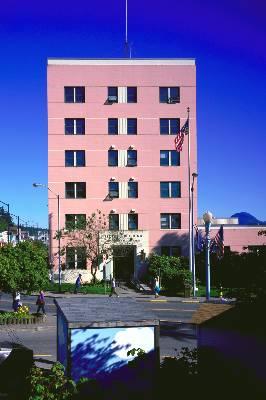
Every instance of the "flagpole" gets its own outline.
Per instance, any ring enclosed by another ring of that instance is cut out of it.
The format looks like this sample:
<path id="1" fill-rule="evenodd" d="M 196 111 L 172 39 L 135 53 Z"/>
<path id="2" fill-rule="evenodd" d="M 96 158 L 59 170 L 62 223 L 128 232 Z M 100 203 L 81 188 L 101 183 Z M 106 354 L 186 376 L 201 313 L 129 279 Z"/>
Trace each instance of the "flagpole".
<path id="1" fill-rule="evenodd" d="M 192 219 L 191 214 L 191 181 L 190 162 L 190 123 L 189 119 L 190 115 L 190 109 L 191 108 L 187 107 L 187 111 L 188 129 L 188 187 L 189 207 L 189 269 L 191 273 L 193 273 L 192 256 L 192 240 L 191 223 Z"/>

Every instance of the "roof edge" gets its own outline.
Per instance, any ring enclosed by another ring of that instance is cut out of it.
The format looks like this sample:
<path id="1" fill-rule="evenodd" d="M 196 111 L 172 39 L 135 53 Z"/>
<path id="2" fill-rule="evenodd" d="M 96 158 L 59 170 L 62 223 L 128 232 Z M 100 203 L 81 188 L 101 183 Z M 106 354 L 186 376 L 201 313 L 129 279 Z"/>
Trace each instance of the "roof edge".
<path id="1" fill-rule="evenodd" d="M 183 65 L 187 66 L 190 65 L 194 66 L 196 64 L 196 60 L 193 58 L 137 58 L 133 59 L 117 58 L 106 58 L 101 59 L 87 58 L 47 58 L 47 65 L 76 65 L 80 66 L 85 65 Z"/>

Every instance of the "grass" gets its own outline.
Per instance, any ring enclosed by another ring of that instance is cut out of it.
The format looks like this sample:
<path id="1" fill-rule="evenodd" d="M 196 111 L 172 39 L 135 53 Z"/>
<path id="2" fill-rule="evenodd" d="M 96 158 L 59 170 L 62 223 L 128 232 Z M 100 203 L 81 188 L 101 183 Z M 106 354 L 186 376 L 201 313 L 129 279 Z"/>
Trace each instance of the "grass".
<path id="1" fill-rule="evenodd" d="M 94 284 L 85 284 L 80 287 L 78 291 L 78 293 L 89 294 L 105 294 L 105 290 L 104 285 L 103 283 L 98 283 Z M 75 288 L 75 284 L 69 283 L 62 283 L 61 286 L 61 293 L 74 293 Z M 57 293 L 59 292 L 59 284 L 57 283 L 51 283 L 44 289 L 47 291 Z M 110 293 L 110 290 L 106 285 L 106 293 Z"/>

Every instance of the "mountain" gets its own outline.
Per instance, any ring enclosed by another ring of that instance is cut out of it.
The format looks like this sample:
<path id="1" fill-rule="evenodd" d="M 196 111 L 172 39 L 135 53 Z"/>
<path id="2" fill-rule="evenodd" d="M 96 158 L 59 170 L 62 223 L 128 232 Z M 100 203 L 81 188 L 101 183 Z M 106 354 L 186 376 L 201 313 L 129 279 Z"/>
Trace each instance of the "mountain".
<path id="1" fill-rule="evenodd" d="M 239 225 L 266 225 L 266 221 L 261 221 L 252 215 L 246 212 L 240 212 L 232 215 L 231 218 L 238 218 L 239 222 Z"/>

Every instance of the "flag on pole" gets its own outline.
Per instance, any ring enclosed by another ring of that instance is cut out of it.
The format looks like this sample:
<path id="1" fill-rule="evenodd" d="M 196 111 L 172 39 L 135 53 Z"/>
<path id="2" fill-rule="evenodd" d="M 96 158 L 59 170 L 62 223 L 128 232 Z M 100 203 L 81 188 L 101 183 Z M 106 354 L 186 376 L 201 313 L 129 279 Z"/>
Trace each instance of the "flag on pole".
<path id="1" fill-rule="evenodd" d="M 213 240 L 212 239 L 211 250 L 212 252 L 216 252 L 218 258 L 222 258 L 224 254 L 224 237 L 223 230 L 223 226 L 222 224 L 219 230 Z"/>
<path id="2" fill-rule="evenodd" d="M 189 119 L 187 119 L 185 123 L 181 129 L 178 133 L 174 141 L 175 143 L 175 147 L 177 152 L 181 152 L 182 150 L 184 140 L 184 136 L 189 134 Z"/>
<path id="3" fill-rule="evenodd" d="M 202 231 L 198 229 L 198 227 L 195 223 L 194 227 L 196 235 L 196 247 L 199 252 L 201 252 L 203 250 L 204 246 L 204 238 L 202 236 Z"/>

